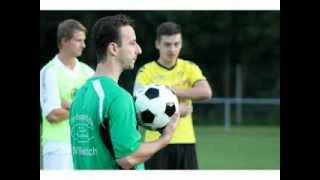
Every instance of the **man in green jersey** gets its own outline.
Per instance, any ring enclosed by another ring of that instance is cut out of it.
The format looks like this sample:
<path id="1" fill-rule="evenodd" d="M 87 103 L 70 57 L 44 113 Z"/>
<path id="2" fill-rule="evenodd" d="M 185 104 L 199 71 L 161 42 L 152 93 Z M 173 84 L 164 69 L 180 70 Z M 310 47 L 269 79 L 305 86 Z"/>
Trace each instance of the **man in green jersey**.
<path id="1" fill-rule="evenodd" d="M 127 69 L 133 69 L 137 57 L 142 51 L 136 41 L 136 37 L 131 20 L 124 15 L 116 15 L 101 18 L 95 24 L 92 31 L 93 43 L 98 63 L 95 75 L 91 78 L 79 89 L 71 106 L 70 115 L 71 139 L 74 168 L 77 169 L 144 169 L 143 162 L 150 158 L 152 155 L 168 144 L 178 123 L 179 118 L 179 114 L 175 114 L 173 119 L 169 123 L 158 140 L 146 143 L 142 143 L 142 138 L 137 128 L 136 113 L 132 96 L 124 89 L 118 85 L 118 79 L 122 72 Z"/>

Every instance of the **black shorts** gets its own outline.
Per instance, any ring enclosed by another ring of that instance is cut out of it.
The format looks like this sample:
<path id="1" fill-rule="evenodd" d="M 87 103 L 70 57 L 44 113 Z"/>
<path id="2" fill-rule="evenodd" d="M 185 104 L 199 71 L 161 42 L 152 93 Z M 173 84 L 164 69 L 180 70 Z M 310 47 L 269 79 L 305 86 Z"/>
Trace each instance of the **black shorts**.
<path id="1" fill-rule="evenodd" d="M 162 149 L 153 156 L 148 160 L 145 163 L 145 169 L 198 169 L 198 165 L 196 151 L 195 144 L 169 144 L 169 145 Z"/>

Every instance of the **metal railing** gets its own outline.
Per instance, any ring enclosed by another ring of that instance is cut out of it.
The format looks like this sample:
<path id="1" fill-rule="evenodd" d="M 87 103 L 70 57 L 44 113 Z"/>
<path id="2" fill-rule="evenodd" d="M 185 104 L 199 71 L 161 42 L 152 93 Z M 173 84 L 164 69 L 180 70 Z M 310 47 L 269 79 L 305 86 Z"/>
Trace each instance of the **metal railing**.
<path id="1" fill-rule="evenodd" d="M 225 131 L 229 131 L 231 126 L 231 106 L 232 104 L 236 104 L 236 118 L 239 125 L 241 123 L 242 115 L 242 104 L 246 104 L 265 105 L 280 105 L 280 99 L 278 98 L 222 98 L 218 97 L 220 98 L 213 98 L 209 100 L 194 102 L 194 104 L 224 104 L 224 123 Z"/>

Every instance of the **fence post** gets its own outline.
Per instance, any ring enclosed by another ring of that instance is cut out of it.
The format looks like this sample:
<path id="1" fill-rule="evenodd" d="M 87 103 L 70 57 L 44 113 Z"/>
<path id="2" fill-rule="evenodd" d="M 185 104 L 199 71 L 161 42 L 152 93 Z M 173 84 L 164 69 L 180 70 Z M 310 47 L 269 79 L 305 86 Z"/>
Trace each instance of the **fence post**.
<path id="1" fill-rule="evenodd" d="M 235 94 L 236 96 L 236 122 L 238 126 L 241 124 L 242 118 L 242 90 L 243 86 L 242 75 L 242 68 L 240 64 L 237 64 L 236 67 L 236 74 L 235 72 L 236 78 L 235 76 L 236 82 Z"/>
<path id="2" fill-rule="evenodd" d="M 225 107 L 224 115 L 225 121 L 225 130 L 226 132 L 230 131 L 231 121 L 231 103 L 229 99 L 227 99 L 227 101 L 226 99 L 224 103 Z"/>

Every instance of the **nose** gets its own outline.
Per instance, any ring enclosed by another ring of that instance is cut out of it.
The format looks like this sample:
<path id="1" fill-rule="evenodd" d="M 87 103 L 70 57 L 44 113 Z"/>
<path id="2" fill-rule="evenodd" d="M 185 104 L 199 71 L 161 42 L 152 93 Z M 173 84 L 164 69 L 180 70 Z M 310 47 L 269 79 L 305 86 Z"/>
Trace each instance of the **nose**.
<path id="1" fill-rule="evenodd" d="M 142 52 L 142 50 L 140 46 L 139 45 L 138 43 L 137 45 L 137 54 L 141 54 Z"/>
<path id="2" fill-rule="evenodd" d="M 176 50 L 176 48 L 174 46 L 170 46 L 169 51 L 170 53 L 174 53 Z"/>
<path id="3" fill-rule="evenodd" d="M 82 45 L 83 48 L 87 47 L 86 46 L 85 42 L 83 42 Z"/>

